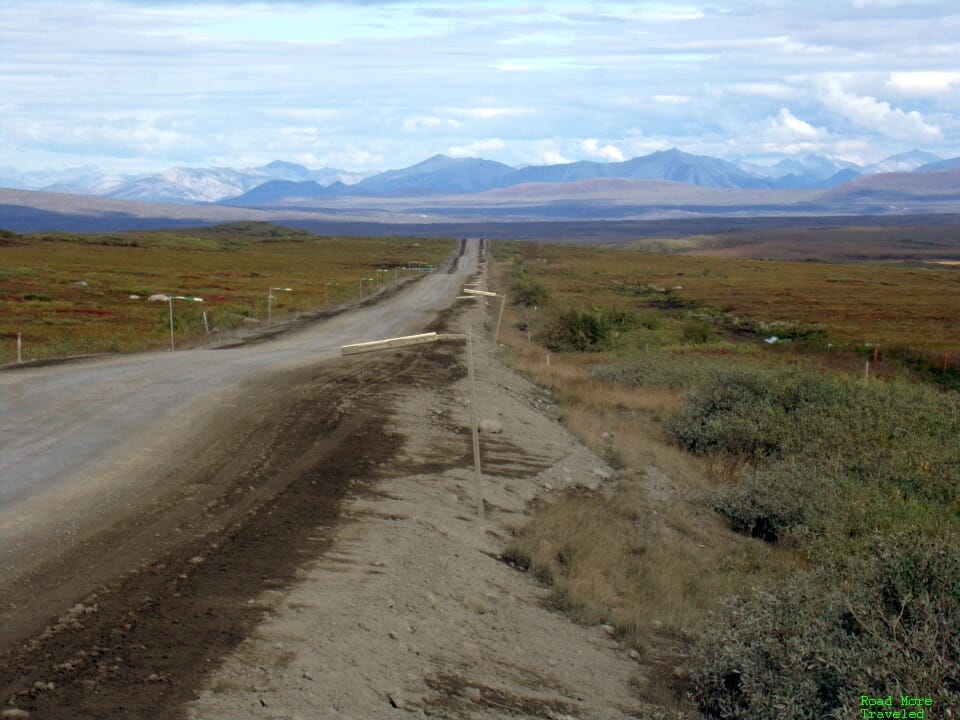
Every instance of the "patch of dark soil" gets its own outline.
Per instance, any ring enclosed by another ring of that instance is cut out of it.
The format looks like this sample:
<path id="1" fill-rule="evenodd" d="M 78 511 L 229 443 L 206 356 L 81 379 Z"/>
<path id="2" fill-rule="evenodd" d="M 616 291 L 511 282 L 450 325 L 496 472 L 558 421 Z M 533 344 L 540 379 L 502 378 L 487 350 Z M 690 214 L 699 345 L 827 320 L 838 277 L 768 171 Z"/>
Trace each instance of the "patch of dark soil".
<path id="1" fill-rule="evenodd" d="M 538 697 L 531 695 L 522 696 L 500 689 L 469 681 L 460 675 L 449 673 L 440 673 L 425 679 L 425 683 L 435 694 L 426 699 L 423 708 L 425 715 L 447 718 L 468 718 L 473 716 L 476 708 L 487 708 L 513 717 L 553 719 L 560 715 L 574 715 L 578 709 L 574 706 L 559 699 Z"/>
<path id="2" fill-rule="evenodd" d="M 460 259 L 465 255 L 467 239 L 462 237 L 459 242 L 459 247 L 457 255 L 452 261 L 446 272 L 451 274 L 454 273 L 457 269 Z"/>
<path id="3" fill-rule="evenodd" d="M 168 520 L 178 503 L 172 495 L 164 507 L 147 507 L 124 527 L 131 533 L 111 533 L 83 546 L 20 586 L 18 602 L 27 605 L 34 596 L 65 591 L 47 578 L 48 571 L 81 574 L 100 563 L 112 568 L 114 577 L 60 606 L 73 607 L 0 655 L 0 707 L 17 707 L 46 720 L 126 718 L 177 719 L 183 702 L 191 700 L 208 670 L 240 643 L 270 610 L 255 601 L 263 590 L 291 585 L 301 565 L 318 557 L 329 545 L 345 493 L 372 490 L 378 467 L 396 454 L 402 439 L 387 431 L 392 389 L 444 374 L 437 358 L 410 350 L 377 357 L 341 360 L 271 381 L 268 388 L 280 417 L 253 418 L 241 445 L 223 441 L 218 462 L 179 470 L 185 476 L 195 470 L 193 484 L 182 487 L 186 496 L 205 485 L 216 488 L 214 495 L 199 493 L 203 503 L 196 517 Z M 129 569 L 120 567 L 112 554 L 137 557 L 124 543 L 141 543 L 140 556 L 151 558 Z M 199 501 L 190 496 L 183 501 L 188 506 Z"/>

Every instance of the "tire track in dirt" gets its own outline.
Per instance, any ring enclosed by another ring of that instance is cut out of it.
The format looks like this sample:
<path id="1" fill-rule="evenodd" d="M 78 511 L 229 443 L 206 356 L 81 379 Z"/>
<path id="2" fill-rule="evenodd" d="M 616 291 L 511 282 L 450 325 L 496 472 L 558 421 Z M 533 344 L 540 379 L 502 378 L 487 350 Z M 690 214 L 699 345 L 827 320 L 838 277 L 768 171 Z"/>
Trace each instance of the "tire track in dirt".
<path id="1" fill-rule="evenodd" d="M 26 607 L 20 619 L 27 624 L 38 622 L 28 608 L 46 595 L 65 601 L 86 579 L 103 576 L 95 591 L 72 596 L 72 609 L 0 654 L 0 707 L 16 707 L 45 720 L 97 718 L 180 718 L 180 705 L 192 698 L 203 677 L 261 621 L 268 609 L 254 600 L 263 590 L 290 586 L 302 564 L 321 555 L 329 546 L 332 528 L 339 522 L 341 501 L 351 493 L 368 491 L 378 465 L 390 461 L 402 440 L 387 429 L 393 387 L 452 381 L 463 373 L 453 353 L 401 351 L 384 356 L 337 361 L 259 382 L 260 404 L 250 397 L 245 416 L 230 410 L 232 439 L 218 438 L 215 452 L 193 457 L 176 471 L 178 478 L 194 477 L 154 505 L 24 580 L 10 599 Z"/>

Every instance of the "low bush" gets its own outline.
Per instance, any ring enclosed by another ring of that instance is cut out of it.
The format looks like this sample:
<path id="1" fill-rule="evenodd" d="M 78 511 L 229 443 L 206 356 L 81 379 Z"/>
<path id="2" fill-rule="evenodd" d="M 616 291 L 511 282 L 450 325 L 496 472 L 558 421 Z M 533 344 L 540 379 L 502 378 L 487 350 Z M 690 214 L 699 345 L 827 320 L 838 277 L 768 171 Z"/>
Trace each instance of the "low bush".
<path id="1" fill-rule="evenodd" d="M 834 389 L 829 383 L 808 372 L 729 370 L 717 370 L 710 374 L 704 383 L 689 393 L 684 410 L 668 425 L 668 431 L 680 445 L 698 454 L 717 452 L 763 459 L 779 457 L 792 450 L 799 450 L 806 441 L 807 428 L 797 428 L 798 414 L 809 415 L 810 406 L 829 412 L 833 404 L 831 394 Z"/>
<path id="2" fill-rule="evenodd" d="M 705 344 L 711 341 L 716 335 L 715 329 L 708 323 L 701 321 L 689 321 L 682 327 L 681 340 L 684 344 Z"/>
<path id="3" fill-rule="evenodd" d="M 584 351 L 605 349 L 611 337 L 611 327 L 599 313 L 574 309 L 567 309 L 555 316 L 545 330 L 543 339 L 546 346 L 555 351 Z"/>
<path id="4" fill-rule="evenodd" d="M 800 547 L 824 535 L 830 525 L 836 522 L 834 510 L 840 505 L 844 489 L 843 480 L 814 465 L 789 462 L 762 469 L 750 471 L 740 484 L 722 493 L 718 498 L 716 509 L 727 518 L 735 531 L 772 542 L 782 541 L 791 546 Z"/>
<path id="5" fill-rule="evenodd" d="M 683 411 L 670 421 L 668 431 L 680 445 L 699 454 L 722 453 L 747 456 L 760 461 L 771 461 L 793 456 L 806 462 L 831 463 L 856 480 L 898 485 L 905 493 L 917 494 L 936 502 L 955 501 L 960 480 L 960 428 L 955 407 L 947 397 L 932 388 L 900 381 L 864 382 L 837 375 L 818 373 L 810 370 L 758 369 L 736 369 L 711 371 L 704 382 L 689 393 Z"/>
<path id="6" fill-rule="evenodd" d="M 691 692 L 702 713 L 711 720 L 739 720 L 745 718 L 781 718 L 785 720 L 860 717 L 861 696 L 879 697 L 909 695 L 933 698 L 934 710 L 927 716 L 940 717 L 945 709 L 960 707 L 960 550 L 955 537 L 920 540 L 910 533 L 891 538 L 877 537 L 867 553 L 796 574 L 779 589 L 731 599 L 694 655 L 700 659 L 692 675 Z"/>
<path id="7" fill-rule="evenodd" d="M 543 305 L 548 300 L 548 292 L 546 287 L 540 282 L 521 276 L 511 285 L 511 295 L 515 304 L 526 307 L 534 307 Z"/>
<path id="8" fill-rule="evenodd" d="M 754 371 L 760 368 L 756 360 L 745 355 L 709 354 L 651 350 L 642 352 L 626 360 L 596 366 L 591 372 L 596 378 L 609 382 L 634 386 L 680 389 L 703 385 L 720 368 L 736 368 Z M 645 320 L 642 316 L 638 321 L 641 326 L 646 327 Z M 720 347 L 718 353 L 729 352 L 724 348 Z"/>

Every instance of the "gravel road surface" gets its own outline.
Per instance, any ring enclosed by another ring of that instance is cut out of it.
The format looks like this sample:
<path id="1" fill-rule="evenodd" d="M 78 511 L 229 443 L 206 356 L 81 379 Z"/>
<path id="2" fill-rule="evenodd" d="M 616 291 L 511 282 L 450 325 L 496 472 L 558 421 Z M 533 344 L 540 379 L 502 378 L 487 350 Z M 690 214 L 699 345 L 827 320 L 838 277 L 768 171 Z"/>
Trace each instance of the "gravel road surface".
<path id="1" fill-rule="evenodd" d="M 641 701 L 636 688 L 645 670 L 607 627 L 579 627 L 554 610 L 549 591 L 502 557 L 510 535 L 533 505 L 557 491 L 592 492 L 615 480 L 610 468 L 564 430 L 549 396 L 499 363 L 478 305 L 449 306 L 480 254 L 474 244 L 452 273 L 437 273 L 385 301 L 264 341 L 230 349 L 164 353 L 2 373 L 2 469 L 0 473 L 0 718 L 27 720 L 197 720 L 434 717 L 469 720 L 516 718 L 620 720 L 667 717 Z M 465 355 L 462 343 L 440 343 L 366 355 L 339 357 L 340 345 L 426 330 L 459 333 L 470 329 L 475 340 L 479 410 L 489 432 L 481 438 L 485 521 L 477 520 Z"/>
<path id="2" fill-rule="evenodd" d="M 17 591 L 22 578 L 116 521 L 117 515 L 153 499 L 159 481 L 198 438 L 211 435 L 211 427 L 226 431 L 231 408 L 242 408 L 256 391 L 259 378 L 267 388 L 273 377 L 338 356 L 341 345 L 420 331 L 443 309 L 449 306 L 467 276 L 477 268 L 479 242 L 468 242 L 451 272 L 435 272 L 389 298 L 260 343 L 229 348 L 147 353 L 60 365 L 19 369 L 0 373 L 0 646 L 32 629 L 7 595 Z"/>

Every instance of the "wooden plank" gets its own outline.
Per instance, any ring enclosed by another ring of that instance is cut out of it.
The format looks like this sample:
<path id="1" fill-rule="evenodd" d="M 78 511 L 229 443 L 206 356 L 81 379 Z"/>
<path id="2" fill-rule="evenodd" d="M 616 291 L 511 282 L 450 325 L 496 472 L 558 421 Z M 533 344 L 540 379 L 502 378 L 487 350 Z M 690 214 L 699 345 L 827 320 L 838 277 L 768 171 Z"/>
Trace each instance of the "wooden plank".
<path id="1" fill-rule="evenodd" d="M 343 355 L 347 355 L 393 349 L 426 343 L 436 342 L 438 337 L 436 332 L 392 338 L 348 345 L 340 347 Z"/>

